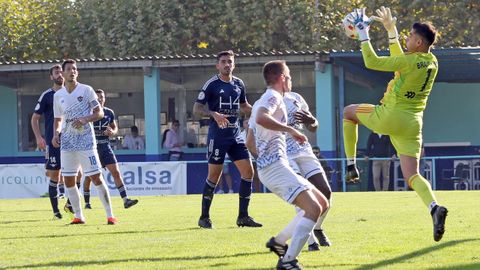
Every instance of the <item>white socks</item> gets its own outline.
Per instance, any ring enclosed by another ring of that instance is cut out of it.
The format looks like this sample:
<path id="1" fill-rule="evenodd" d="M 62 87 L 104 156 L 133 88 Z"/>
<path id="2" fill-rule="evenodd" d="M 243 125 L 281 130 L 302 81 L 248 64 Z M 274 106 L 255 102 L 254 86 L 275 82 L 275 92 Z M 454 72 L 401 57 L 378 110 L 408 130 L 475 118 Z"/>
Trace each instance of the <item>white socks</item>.
<path id="1" fill-rule="evenodd" d="M 101 185 L 95 185 L 98 191 L 98 195 L 103 205 L 106 212 L 108 218 L 113 217 L 113 214 L 111 206 L 110 196 L 105 184 L 103 180 Z"/>
<path id="2" fill-rule="evenodd" d="M 306 242 L 316 223 L 310 219 L 302 217 L 295 228 L 290 245 L 283 259 L 284 262 L 290 261 L 294 260 L 298 256 Z"/>
<path id="3" fill-rule="evenodd" d="M 68 198 L 73 209 L 75 218 L 78 218 L 82 220 L 86 220 L 85 219 L 83 215 L 82 210 L 80 203 L 80 193 L 76 185 L 72 186 L 74 187 L 66 187 Z"/>
<path id="4" fill-rule="evenodd" d="M 429 205 L 429 211 L 431 212 L 433 208 L 437 205 L 436 201 L 432 201 Z"/>
<path id="5" fill-rule="evenodd" d="M 287 240 L 289 240 L 292 236 L 296 226 L 300 220 L 302 218 L 303 218 L 305 212 L 299 208 L 295 207 L 297 214 L 285 228 L 276 236 L 275 237 L 275 241 L 280 244 L 285 245 Z"/>
<path id="6" fill-rule="evenodd" d="M 353 158 L 347 158 L 347 166 L 351 165 L 355 165 L 356 163 L 356 158 L 355 157 Z"/>

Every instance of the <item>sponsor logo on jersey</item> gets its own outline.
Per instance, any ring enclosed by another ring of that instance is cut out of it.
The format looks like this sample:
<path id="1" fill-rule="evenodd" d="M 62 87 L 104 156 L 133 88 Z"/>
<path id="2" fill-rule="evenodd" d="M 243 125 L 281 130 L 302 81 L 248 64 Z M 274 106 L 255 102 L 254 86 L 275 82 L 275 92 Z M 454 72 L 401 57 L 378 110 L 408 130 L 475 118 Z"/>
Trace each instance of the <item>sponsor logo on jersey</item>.
<path id="1" fill-rule="evenodd" d="M 407 91 L 405 95 L 404 96 L 409 99 L 410 99 L 414 98 L 416 94 L 414 93 L 416 92 L 411 91 Z"/>
<path id="2" fill-rule="evenodd" d="M 277 104 L 277 97 L 273 96 L 269 98 L 268 101 L 269 105 L 273 106 Z"/>
<path id="3" fill-rule="evenodd" d="M 225 92 L 222 88 L 219 93 L 224 93 Z"/>

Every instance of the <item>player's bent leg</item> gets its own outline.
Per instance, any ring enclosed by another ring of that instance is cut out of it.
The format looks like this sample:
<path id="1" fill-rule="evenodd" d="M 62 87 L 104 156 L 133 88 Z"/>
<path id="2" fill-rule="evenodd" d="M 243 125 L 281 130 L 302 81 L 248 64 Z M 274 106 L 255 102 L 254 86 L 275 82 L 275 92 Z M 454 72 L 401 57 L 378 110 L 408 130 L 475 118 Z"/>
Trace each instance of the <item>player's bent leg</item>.
<path id="1" fill-rule="evenodd" d="M 343 118 L 354 122 L 356 124 L 361 123 L 356 115 L 357 108 L 359 107 L 359 104 L 351 104 L 345 107 L 344 106 L 343 117 Z"/>
<path id="2" fill-rule="evenodd" d="M 322 204 L 327 205 L 326 200 L 321 203 L 317 200 L 317 196 L 310 190 L 304 190 L 298 194 L 293 203 L 306 212 L 298 222 L 293 233 L 290 245 L 284 257 L 280 259 L 277 265 L 277 269 L 291 269 L 289 264 L 297 264 L 296 258 L 307 241 L 308 238 L 315 225 L 318 218 L 322 212 Z"/>
<path id="3" fill-rule="evenodd" d="M 113 178 L 118 191 L 124 203 L 124 208 L 127 209 L 137 204 L 138 203 L 138 199 L 129 199 L 127 193 L 123 180 L 121 176 L 119 168 L 118 163 L 115 163 L 111 164 L 107 164 L 106 167 L 111 174 Z"/>
<path id="4" fill-rule="evenodd" d="M 409 156 L 403 155 L 401 153 L 400 158 L 401 167 L 404 178 L 408 180 L 407 182 L 412 189 L 414 189 L 419 196 L 422 200 L 425 205 L 431 209 L 433 208 L 432 203 L 436 204 L 436 200 L 434 195 L 431 189 L 429 182 L 421 176 L 419 174 L 418 170 L 418 166 L 419 162 L 417 158 Z"/>
<path id="5" fill-rule="evenodd" d="M 256 222 L 253 218 L 249 216 L 248 209 L 251 195 L 252 191 L 253 171 L 253 166 L 250 159 L 248 158 L 234 161 L 235 164 L 240 172 L 241 176 L 239 191 L 239 212 L 237 220 L 237 226 L 242 227 L 262 227 L 262 224 Z"/>
<path id="6" fill-rule="evenodd" d="M 287 240 L 291 239 L 296 226 L 305 213 L 301 208 L 295 207 L 297 214 L 277 235 L 273 237 L 267 242 L 266 247 L 276 254 L 280 257 L 283 257 L 288 249 Z"/>
<path id="7" fill-rule="evenodd" d="M 356 150 L 358 138 L 358 125 L 359 121 L 356 115 L 356 111 L 359 105 L 357 104 L 352 104 L 344 108 L 343 123 L 343 134 L 345 153 L 347 159 L 346 182 L 356 182 L 359 178 L 359 174 L 355 164 L 356 158 Z"/>
<path id="8" fill-rule="evenodd" d="M 400 159 L 402 168 L 402 173 L 406 176 L 408 180 L 408 184 L 419 196 L 427 207 L 429 208 L 433 223 L 433 236 L 435 241 L 440 241 L 442 238 L 445 231 L 445 224 L 446 218 L 448 211 L 446 207 L 438 205 L 430 185 L 429 182 L 418 173 L 418 168 L 419 162 L 417 158 L 404 155 L 400 155 Z"/>
<path id="9" fill-rule="evenodd" d="M 317 175 L 321 180 L 314 181 L 319 185 L 315 185 L 322 196 L 316 198 L 320 201 L 325 200 L 327 205 L 322 206 L 324 210 L 318 219 L 313 231 L 315 237 L 318 239 L 320 246 L 331 246 L 332 244 L 330 240 L 323 230 L 322 225 L 331 207 L 331 189 L 326 179 L 326 175 L 323 173 Z M 315 251 L 314 247 L 311 248 Z"/>

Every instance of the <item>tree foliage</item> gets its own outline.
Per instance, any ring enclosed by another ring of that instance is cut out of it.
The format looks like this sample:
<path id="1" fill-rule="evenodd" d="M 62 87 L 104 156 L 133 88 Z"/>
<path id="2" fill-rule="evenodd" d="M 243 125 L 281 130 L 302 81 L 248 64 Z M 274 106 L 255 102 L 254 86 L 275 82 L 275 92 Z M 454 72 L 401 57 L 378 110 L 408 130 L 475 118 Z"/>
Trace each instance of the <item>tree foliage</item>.
<path id="1" fill-rule="evenodd" d="M 0 61 L 13 61 L 33 59 L 84 58 L 96 57 L 109 58 L 130 56 L 211 53 L 226 49 L 251 52 L 281 50 L 345 50 L 358 49 L 358 44 L 345 36 L 340 25 L 344 16 L 356 7 L 366 7 L 369 14 L 382 5 L 389 5 L 398 19 L 398 27 L 402 34 L 407 34 L 413 21 L 430 20 L 437 28 L 441 36 L 437 45 L 442 47 L 459 46 L 477 46 L 480 39 L 480 2 L 476 0 L 451 1 L 445 0 L 388 1 L 304 0 L 145 0 L 0 0 Z M 373 24 L 371 34 L 374 45 L 379 48 L 386 48 L 386 35 L 380 24 Z"/>

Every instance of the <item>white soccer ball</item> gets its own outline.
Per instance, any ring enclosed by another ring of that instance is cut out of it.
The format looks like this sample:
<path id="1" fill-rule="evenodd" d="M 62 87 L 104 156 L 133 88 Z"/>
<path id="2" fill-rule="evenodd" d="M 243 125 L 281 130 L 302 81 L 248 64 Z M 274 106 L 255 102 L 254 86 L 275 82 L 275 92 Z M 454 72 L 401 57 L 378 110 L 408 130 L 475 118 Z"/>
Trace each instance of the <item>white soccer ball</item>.
<path id="1" fill-rule="evenodd" d="M 342 22 L 343 27 L 346 35 L 350 38 L 356 40 L 358 40 L 359 37 L 354 24 L 353 23 L 355 16 L 356 18 L 356 13 L 355 11 L 346 15 Z"/>

